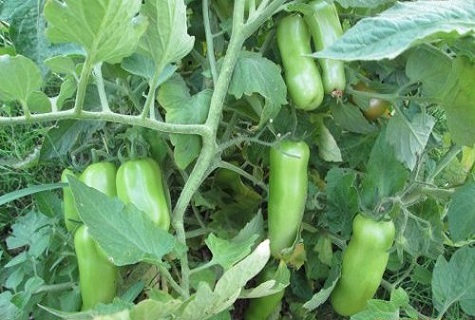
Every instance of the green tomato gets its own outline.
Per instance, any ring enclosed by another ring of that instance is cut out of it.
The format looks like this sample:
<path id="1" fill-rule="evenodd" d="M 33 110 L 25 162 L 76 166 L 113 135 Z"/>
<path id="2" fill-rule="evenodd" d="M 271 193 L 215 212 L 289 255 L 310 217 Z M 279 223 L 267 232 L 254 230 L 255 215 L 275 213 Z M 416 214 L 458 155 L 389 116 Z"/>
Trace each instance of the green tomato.
<path id="1" fill-rule="evenodd" d="M 280 258 L 282 250 L 292 245 L 298 233 L 302 220 L 306 202 L 308 183 L 307 170 L 310 153 L 308 145 L 303 141 L 296 142 L 287 140 L 283 140 L 278 146 L 272 148 L 270 152 L 269 200 L 268 201 L 268 234 L 271 252 L 274 257 Z"/>
<path id="2" fill-rule="evenodd" d="M 145 158 L 146 159 L 131 160 L 124 163 L 118 169 L 116 180 L 118 197 L 125 203 L 131 203 L 146 214 L 158 226 L 164 230 L 168 230 L 170 226 L 170 213 L 164 186 L 163 185 L 161 171 L 158 164 L 153 159 Z"/>
<path id="3" fill-rule="evenodd" d="M 76 209 L 73 194 L 71 188 L 68 186 L 63 188 L 63 204 L 64 220 L 66 228 L 70 232 L 74 231 L 78 225 L 80 218 Z M 61 182 L 65 182 L 68 183 L 68 176 L 75 176 L 73 172 L 69 169 L 64 169 L 61 176 Z"/>
<path id="4" fill-rule="evenodd" d="M 79 283 L 82 300 L 82 310 L 87 310 L 92 308 L 99 303 L 110 303 L 116 295 L 118 279 L 118 272 L 117 268 L 109 259 L 105 253 L 96 243 L 90 235 L 86 226 L 84 225 L 79 227 L 74 236 L 74 243 L 79 269 Z"/>
<path id="5" fill-rule="evenodd" d="M 87 310 L 94 307 L 98 303 L 110 303 L 116 295 L 118 279 L 118 272 L 117 268 L 90 235 L 86 226 L 83 225 L 79 227 L 74 236 L 74 243 L 79 269 L 79 281 L 82 300 L 82 310 Z M 117 194 L 115 181 L 117 169 L 113 163 L 107 162 L 98 162 L 88 166 L 80 176 L 80 180 L 87 185 L 111 197 L 115 197 Z"/>
<path id="6" fill-rule="evenodd" d="M 109 162 L 98 162 L 92 164 L 88 166 L 80 176 L 80 180 L 85 184 L 111 197 L 117 196 L 116 183 L 115 183 L 117 168 L 113 163 Z"/>
<path id="7" fill-rule="evenodd" d="M 312 9 L 312 14 L 306 14 L 304 18 L 312 35 L 313 40 L 316 51 L 320 51 L 325 49 L 334 43 L 343 33 L 337 10 L 334 3 L 329 3 L 323 0 L 317 0 L 309 3 L 309 4 Z M 326 93 L 333 93 L 336 91 L 344 91 L 346 84 L 345 70 L 343 61 L 328 59 L 318 59 L 319 62 L 322 69 L 323 86 Z"/>
<path id="8" fill-rule="evenodd" d="M 367 303 L 375 294 L 379 286 L 388 262 L 389 252 L 394 240 L 395 234 L 395 227 L 393 221 L 377 221 L 359 214 L 355 216 L 353 223 L 353 233 L 346 249 L 343 254 L 341 276 L 336 286 L 331 295 L 331 302 L 335 311 L 341 315 L 348 316 L 358 313 L 366 307 Z"/>
<path id="9" fill-rule="evenodd" d="M 303 18 L 297 14 L 292 14 L 282 19 L 277 26 L 277 42 L 281 56 L 288 93 L 296 108 L 304 110 L 315 110 L 322 102 L 324 95 L 322 80 L 316 62 L 313 58 L 306 56 L 312 53 L 311 48 L 309 32 Z"/>

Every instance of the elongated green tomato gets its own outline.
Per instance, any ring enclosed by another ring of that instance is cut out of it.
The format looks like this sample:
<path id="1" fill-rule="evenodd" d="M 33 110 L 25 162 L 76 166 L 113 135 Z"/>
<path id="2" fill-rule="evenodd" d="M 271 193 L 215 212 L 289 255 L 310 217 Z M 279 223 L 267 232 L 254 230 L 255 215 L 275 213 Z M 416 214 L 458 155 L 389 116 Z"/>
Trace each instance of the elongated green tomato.
<path id="1" fill-rule="evenodd" d="M 274 313 L 281 303 L 282 298 L 284 297 L 285 289 L 267 296 L 252 299 L 249 304 L 244 316 L 244 320 L 266 320 Z M 278 276 L 278 273 L 289 273 L 286 264 L 281 260 L 278 266 L 273 263 L 266 265 L 259 275 L 258 278 L 259 283 L 261 283 L 274 279 Z"/>
<path id="2" fill-rule="evenodd" d="M 102 250 L 90 236 L 87 230 L 87 226 L 82 225 L 75 234 L 74 240 L 75 248 L 78 262 L 80 282 L 80 290 L 83 303 L 82 310 L 87 310 L 93 307 L 100 302 L 105 303 L 109 303 L 114 299 L 117 290 L 118 274 L 117 267 L 113 264 Z M 111 197 L 115 197 L 117 194 L 115 181 L 117 169 L 113 163 L 107 162 L 98 162 L 88 166 L 80 176 L 80 180 L 87 185 Z"/>
<path id="3" fill-rule="evenodd" d="M 307 170 L 310 153 L 308 145 L 303 141 L 296 142 L 288 140 L 284 140 L 278 146 L 271 148 L 270 153 L 269 199 L 268 200 L 268 235 L 270 242 L 271 253 L 275 258 L 280 258 L 282 250 L 291 246 L 295 239 L 299 230 L 304 212 L 308 185 Z"/>
<path id="4" fill-rule="evenodd" d="M 73 232 L 79 224 L 78 223 L 80 220 L 78 213 L 76 209 L 73 194 L 71 188 L 68 186 L 63 188 L 63 208 L 65 225 L 68 231 Z M 61 176 L 61 182 L 68 182 L 67 176 L 75 176 L 73 172 L 69 169 L 64 169 Z"/>
<path id="5" fill-rule="evenodd" d="M 117 195 L 116 184 L 115 180 L 116 180 L 117 167 L 113 163 L 109 162 L 98 162 L 90 165 L 84 170 L 80 177 L 80 180 L 87 185 L 111 197 L 115 197 Z"/>
<path id="6" fill-rule="evenodd" d="M 110 303 L 116 295 L 118 278 L 118 272 L 116 266 L 109 260 L 107 256 L 90 235 L 86 226 L 82 225 L 77 230 L 74 237 L 74 244 L 78 262 L 80 281 L 79 281 L 82 300 L 82 310 L 87 310 L 92 308 L 99 303 Z"/>
<path id="7" fill-rule="evenodd" d="M 143 159 L 131 160 L 124 163 L 119 167 L 116 179 L 118 196 L 124 203 L 132 203 L 140 210 L 146 213 L 155 224 L 164 230 L 168 231 L 170 224 L 170 214 L 164 187 L 162 180 L 162 175 L 158 164 L 153 160 L 149 158 Z"/>
<path id="8" fill-rule="evenodd" d="M 359 214 L 354 218 L 353 225 L 353 233 L 346 249 L 343 254 L 341 277 L 331 295 L 331 302 L 335 311 L 341 315 L 345 316 L 349 316 L 359 312 L 365 308 L 368 300 L 372 298 L 378 289 L 388 262 L 389 252 L 394 240 L 395 234 L 395 227 L 393 221 L 377 221 Z"/>
<path id="9" fill-rule="evenodd" d="M 308 14 L 304 17 L 307 24 L 312 35 L 314 46 L 317 51 L 320 51 L 332 45 L 343 33 L 337 10 L 334 3 L 329 3 L 323 0 L 316 0 L 309 3 L 312 9 L 312 14 Z M 343 61 L 328 59 L 318 59 L 319 62 L 322 69 L 323 86 L 326 93 L 332 93 L 336 91 L 344 91 L 346 84 L 344 65 Z"/>
<path id="10" fill-rule="evenodd" d="M 298 109 L 307 110 L 314 110 L 320 105 L 323 99 L 324 95 L 322 80 L 315 59 L 304 55 L 311 54 L 310 34 L 302 17 L 297 14 L 292 14 L 282 19 L 277 26 L 277 42 L 281 56 L 288 93 L 294 104 Z"/>

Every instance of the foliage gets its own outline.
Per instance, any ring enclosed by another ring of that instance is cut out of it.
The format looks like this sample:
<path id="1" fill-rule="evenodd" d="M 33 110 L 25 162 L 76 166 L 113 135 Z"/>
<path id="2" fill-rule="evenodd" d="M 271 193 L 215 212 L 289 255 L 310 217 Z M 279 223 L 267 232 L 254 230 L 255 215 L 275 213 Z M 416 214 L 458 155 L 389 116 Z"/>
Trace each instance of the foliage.
<path id="1" fill-rule="evenodd" d="M 242 319 L 250 299 L 286 292 L 271 318 L 296 319 L 339 319 L 328 300 L 340 279 L 342 255 L 352 234 L 352 220 L 358 213 L 376 219 L 392 219 L 397 231 L 381 286 L 365 309 L 350 319 L 469 319 L 475 315 L 474 228 L 475 103 L 473 73 L 475 66 L 475 0 L 443 1 L 335 0 L 344 34 L 329 46 L 310 55 L 316 59 L 336 59 L 345 63 L 346 89 L 338 94 L 326 94 L 320 106 L 311 112 L 298 109 L 289 95 L 276 36 L 276 25 L 288 14 L 309 12 L 306 0 L 180 0 L 122 1 L 50 0 L 42 1 L 4 0 L 0 2 L 0 255 L 0 319 Z M 111 198 L 71 177 L 69 181 L 80 218 L 101 248 L 119 268 L 121 280 L 115 301 L 82 312 L 73 236 L 64 226 L 61 173 L 65 167 L 77 173 L 96 161 L 110 161 L 117 165 L 131 159 L 151 157 L 160 165 L 173 224 L 168 232 L 158 228 L 136 206 Z M 282 251 L 281 264 L 290 267 L 284 276 L 261 280 L 260 271 L 270 264 L 267 211 L 270 149 L 285 139 L 305 141 L 310 147 L 307 196 L 302 224 L 292 245 Z M 367 120 L 363 112 L 372 98 L 390 104 L 390 114 Z M 361 81 L 372 90 L 358 90 Z"/>

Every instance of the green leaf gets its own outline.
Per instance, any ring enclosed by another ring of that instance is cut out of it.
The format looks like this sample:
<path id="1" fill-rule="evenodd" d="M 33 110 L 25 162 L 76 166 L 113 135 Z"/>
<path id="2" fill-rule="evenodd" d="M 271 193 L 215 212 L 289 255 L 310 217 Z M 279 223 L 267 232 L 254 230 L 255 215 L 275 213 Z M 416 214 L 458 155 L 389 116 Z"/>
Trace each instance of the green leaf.
<path id="1" fill-rule="evenodd" d="M 48 0 L 44 9 L 44 15 L 48 22 L 47 35 L 52 42 L 59 43 L 70 42 L 80 45 L 86 52 L 93 64 L 103 61 L 114 63 L 120 62 L 123 58 L 132 54 L 136 49 L 139 41 L 146 29 L 147 25 L 146 19 L 138 13 L 141 7 L 141 0 L 116 1 L 112 0 L 99 0 L 92 2 L 85 0 L 67 0 L 63 2 Z"/>
<path id="2" fill-rule="evenodd" d="M 1 293 L 0 294 L 0 319 L 18 319 L 21 313 L 21 310 L 16 307 L 11 301 L 12 297 L 12 295 L 9 291 L 5 291 Z"/>
<path id="3" fill-rule="evenodd" d="M 323 304 L 330 297 L 331 293 L 336 285 L 340 276 L 341 268 L 339 264 L 337 259 L 333 259 L 332 263 L 332 267 L 330 270 L 329 276 L 327 277 L 323 286 L 318 292 L 314 294 L 310 300 L 306 301 L 303 305 L 304 308 L 310 312 L 314 310 Z"/>
<path id="4" fill-rule="evenodd" d="M 121 64 L 123 68 L 131 73 L 141 76 L 145 78 L 150 82 L 156 75 L 155 73 L 160 71 L 154 70 L 156 69 L 154 61 L 147 57 L 136 53 L 131 56 L 124 59 Z M 160 85 L 171 77 L 177 69 L 177 67 L 172 65 L 166 65 L 158 76 L 157 86 Z"/>
<path id="5" fill-rule="evenodd" d="M 397 159 L 405 164 L 407 168 L 412 171 L 415 167 L 418 159 L 424 150 L 426 146 L 435 123 L 435 119 L 430 115 L 426 113 L 419 113 L 410 119 L 409 119 L 403 114 L 396 112 L 394 116 L 389 121 L 387 128 L 387 132 L 386 136 L 389 143 L 394 148 L 395 154 Z"/>
<path id="6" fill-rule="evenodd" d="M 406 68 L 406 74 L 413 83 L 422 82 L 422 95 L 433 98 L 439 97 L 447 81 L 447 75 L 451 73 L 452 63 L 451 58 L 446 54 L 440 50 L 428 45 L 423 45 L 417 47 L 411 51 L 407 59 Z"/>
<path id="7" fill-rule="evenodd" d="M 35 195 L 34 199 L 37 207 L 40 212 L 45 215 L 51 218 L 56 217 L 63 217 L 62 202 L 57 192 L 47 191 L 43 191 L 45 192 L 40 192 Z"/>
<path id="8" fill-rule="evenodd" d="M 324 214 L 323 219 L 328 225 L 330 231 L 335 233 L 340 232 L 347 237 L 351 233 L 352 221 L 355 214 L 359 212 L 358 201 L 358 194 L 355 185 L 356 177 L 356 173 L 348 169 L 338 168 L 331 168 L 324 179 L 327 182 L 326 189 L 328 207 Z"/>
<path id="9" fill-rule="evenodd" d="M 43 143 L 40 154 L 40 161 L 45 161 L 61 157 L 65 155 L 72 150 L 74 145 L 80 141 L 79 139 L 89 140 L 94 132 L 105 126 L 105 123 L 100 121 L 88 121 L 66 120 L 60 122 L 54 127 L 48 131 L 46 135 L 47 137 Z"/>
<path id="10" fill-rule="evenodd" d="M 447 121 L 447 125 L 454 141 L 459 144 L 472 147 L 475 143 L 475 90 L 473 90 L 473 76 L 475 73 L 475 63 L 464 57 L 458 57 L 453 60 L 452 71 L 448 76 L 447 84 L 443 93 L 443 99 L 442 104 L 446 113 Z M 475 8 L 475 4 L 472 6 Z"/>
<path id="11" fill-rule="evenodd" d="M 172 251 L 175 245 L 175 238 L 167 232 L 161 229 L 151 222 L 150 218 L 131 204 L 126 205 L 116 198 L 111 198 L 93 188 L 88 187 L 75 178 L 71 176 L 69 181 L 74 197 L 77 209 L 82 220 L 88 228 L 89 232 L 102 248 L 111 258 L 116 265 L 121 266 L 136 263 L 142 261 L 146 261 L 154 263 L 160 263 L 162 257 L 166 254 Z"/>
<path id="12" fill-rule="evenodd" d="M 33 91 L 28 95 L 27 99 L 27 103 L 29 110 L 33 113 L 44 113 L 51 112 L 51 102 L 46 94 L 41 91 Z"/>
<path id="13" fill-rule="evenodd" d="M 340 104 L 332 103 L 330 106 L 330 110 L 335 121 L 337 123 L 344 129 L 353 132 L 362 134 L 366 134 L 377 130 L 377 127 L 366 119 L 358 107 L 357 107 L 352 104 Z"/>
<path id="14" fill-rule="evenodd" d="M 130 317 L 130 312 L 129 310 L 131 306 L 130 304 L 118 299 L 114 299 L 112 303 L 106 305 L 101 303 L 97 304 L 92 310 L 83 311 L 79 312 L 67 312 L 48 307 L 42 305 L 38 305 L 39 307 L 52 314 L 62 319 L 73 320 L 132 320 Z"/>
<path id="15" fill-rule="evenodd" d="M 164 66 L 177 61 L 183 58 L 193 49 L 194 41 L 194 37 L 187 34 L 187 24 L 186 7 L 183 0 L 152 0 L 146 1 L 142 8 L 141 13 L 148 18 L 149 24 L 145 33 L 139 44 L 139 53 L 151 58 L 155 64 L 154 73 L 161 73 L 163 70 L 155 70 L 159 66 L 164 67 Z"/>
<path id="16" fill-rule="evenodd" d="M 7 101 L 21 101 L 26 102 L 29 94 L 34 91 L 40 90 L 42 83 L 42 79 L 40 71 L 37 65 L 31 60 L 23 56 L 19 55 L 13 57 L 8 55 L 0 56 L 0 100 Z"/>
<path id="17" fill-rule="evenodd" d="M 278 65 L 256 53 L 247 52 L 243 52 L 237 62 L 228 91 L 239 100 L 244 94 L 249 96 L 256 92 L 265 98 L 265 104 L 260 116 L 259 126 L 266 124 L 268 120 L 274 117 L 279 113 L 281 106 L 287 103 L 286 96 L 286 86 L 281 74 L 281 70 Z"/>
<path id="18" fill-rule="evenodd" d="M 452 255 L 451 259 L 447 262 L 443 255 L 438 258 L 433 271 L 432 284 L 432 288 L 433 302 L 436 309 L 442 314 L 453 304 L 458 302 L 463 311 L 469 315 L 475 316 L 475 267 L 475 249 L 466 246 L 459 249 Z"/>
<path id="19" fill-rule="evenodd" d="M 70 56 L 63 55 L 59 55 L 46 59 L 44 62 L 47 67 L 53 72 L 61 74 L 72 75 L 74 75 L 76 71 L 76 65 L 74 61 Z"/>
<path id="20" fill-rule="evenodd" d="M 381 208 L 376 208 L 384 198 L 393 196 L 404 187 L 409 171 L 397 159 L 393 148 L 388 142 L 387 132 L 383 127 L 372 149 L 366 168 L 366 174 L 362 179 L 361 202 L 364 208 L 372 210 L 377 209 L 379 212 Z"/>
<path id="21" fill-rule="evenodd" d="M 457 188 L 455 192 L 452 196 L 452 200 L 449 205 L 447 214 L 450 234 L 451 239 L 456 242 L 459 241 L 467 240 L 475 235 L 475 182 L 471 182 Z"/>
<path id="22" fill-rule="evenodd" d="M 399 309 L 392 301 L 376 300 L 369 300 L 367 304 L 367 308 L 360 312 L 350 317 L 351 320 L 366 320 L 370 319 L 387 320 L 400 320 L 399 313 Z"/>
<path id="23" fill-rule="evenodd" d="M 48 249 L 53 232 L 51 224 L 53 220 L 39 213 L 31 211 L 27 215 L 19 217 L 15 223 L 11 227 L 11 235 L 6 238 L 6 242 L 8 249 L 17 249 L 26 246 L 28 249 L 28 256 L 38 258 Z"/>
<path id="24" fill-rule="evenodd" d="M 265 240 L 257 246 L 255 250 L 249 255 L 226 271 L 218 281 L 213 292 L 207 283 L 202 282 L 195 295 L 183 311 L 181 318 L 189 320 L 204 320 L 227 309 L 232 306 L 240 294 L 247 282 L 258 274 L 266 264 L 270 257 L 270 252 L 269 241 Z"/>
<path id="25" fill-rule="evenodd" d="M 350 7 L 355 8 L 355 7 L 364 8 L 374 8 L 382 5 L 385 4 L 393 2 L 393 0 L 334 0 L 337 2 L 343 7 L 346 8 Z"/>
<path id="26" fill-rule="evenodd" d="M 239 261 L 250 253 L 253 245 L 258 236 L 257 234 L 242 241 L 236 241 L 217 238 L 214 234 L 210 234 L 205 242 L 212 254 L 212 258 L 211 263 L 215 263 L 220 265 L 226 270 L 230 268 L 234 264 Z"/>
<path id="27" fill-rule="evenodd" d="M 0 196 L 0 206 L 12 201 L 22 198 L 22 197 L 45 191 L 53 190 L 56 189 L 63 188 L 64 184 L 60 183 L 54 183 L 52 184 L 36 185 L 7 193 Z"/>
<path id="28" fill-rule="evenodd" d="M 340 150 L 335 139 L 329 129 L 325 126 L 323 117 L 318 117 L 316 124 L 318 132 L 317 140 L 319 156 L 325 161 L 330 162 L 341 162 L 342 158 Z"/>
<path id="29" fill-rule="evenodd" d="M 404 225 L 402 245 L 403 245 L 404 250 L 414 257 L 424 256 L 435 260 L 444 250 L 444 226 L 441 217 L 440 210 L 436 201 L 431 199 L 428 199 L 409 208 L 413 215 L 409 215 L 407 220 L 405 222 L 403 215 L 398 216 L 397 225 Z"/>
<path id="30" fill-rule="evenodd" d="M 182 302 L 178 300 L 160 301 L 150 299 L 146 299 L 141 301 L 131 310 L 130 314 L 130 318 L 134 320 L 164 319 L 169 319 L 170 315 L 177 311 L 182 304 Z"/>
<path id="31" fill-rule="evenodd" d="M 77 84 L 73 76 L 69 74 L 61 84 L 60 88 L 60 92 L 56 98 L 56 102 L 58 109 L 62 109 L 66 101 L 74 96 L 74 92 L 75 93 L 77 88 Z"/>
<path id="32" fill-rule="evenodd" d="M 204 123 L 208 114 L 209 107 L 212 91 L 210 90 L 205 90 L 195 95 L 191 96 L 188 88 L 185 82 L 181 76 L 175 75 L 160 86 L 158 94 L 158 101 L 166 111 L 166 123 L 189 124 L 200 124 Z M 201 149 L 201 138 L 196 135 L 185 135 L 175 134 L 171 136 L 171 143 L 175 146 L 174 155 L 176 163 L 181 169 L 185 169 L 191 162 L 197 158 Z"/>
<path id="33" fill-rule="evenodd" d="M 46 24 L 43 12 L 45 0 L 8 0 L 6 1 L 1 1 L 2 5 L 0 14 L 4 15 L 4 21 L 9 21 L 9 37 L 14 44 L 14 48 L 16 52 L 25 56 L 33 60 L 40 68 L 44 76 L 48 71 L 44 64 L 44 60 L 53 55 L 59 54 L 78 53 L 78 48 L 70 44 L 52 45 L 45 35 Z M 10 53 L 13 55 L 16 53 Z"/>
<path id="34" fill-rule="evenodd" d="M 385 58 L 392 59 L 400 55 L 403 51 L 429 37 L 435 38 L 448 37 L 453 38 L 473 32 L 475 25 L 475 0 L 464 0 L 438 1 L 436 6 L 433 1 L 423 0 L 411 2 L 398 2 L 388 9 L 377 16 L 362 19 L 328 48 L 313 55 L 314 57 L 348 61 L 359 60 L 380 60 Z"/>
<path id="35" fill-rule="evenodd" d="M 237 236 L 230 240 L 221 239 L 212 234 L 209 235 L 205 242 L 212 253 L 212 257 L 211 264 L 219 264 L 226 270 L 249 254 L 256 241 L 263 232 L 263 219 L 261 214 L 258 214 L 241 230 Z"/>

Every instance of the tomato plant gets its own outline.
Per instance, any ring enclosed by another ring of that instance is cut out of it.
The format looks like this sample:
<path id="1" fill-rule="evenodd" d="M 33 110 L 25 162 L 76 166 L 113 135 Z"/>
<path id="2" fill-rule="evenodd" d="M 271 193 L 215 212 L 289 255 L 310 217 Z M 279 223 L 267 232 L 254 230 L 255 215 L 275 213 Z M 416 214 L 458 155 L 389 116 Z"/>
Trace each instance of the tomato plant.
<path id="1" fill-rule="evenodd" d="M 475 70 L 475 4 L 473 0 L 432 1 L 288 0 L 194 0 L 120 1 L 54 0 L 36 1 L 0 0 L 0 277 L 0 319 L 227 319 L 259 318 L 352 320 L 386 318 L 467 320 L 474 317 L 474 266 L 475 182 L 474 175 L 475 115 L 473 81 Z"/>

